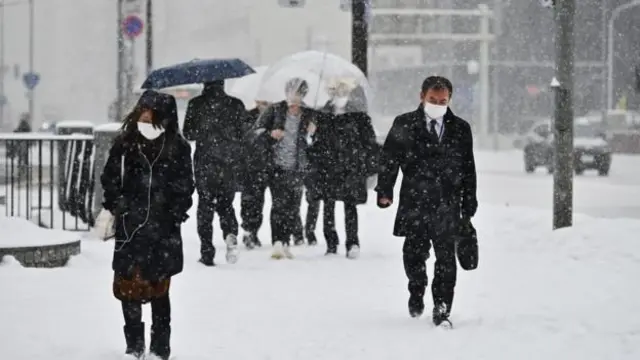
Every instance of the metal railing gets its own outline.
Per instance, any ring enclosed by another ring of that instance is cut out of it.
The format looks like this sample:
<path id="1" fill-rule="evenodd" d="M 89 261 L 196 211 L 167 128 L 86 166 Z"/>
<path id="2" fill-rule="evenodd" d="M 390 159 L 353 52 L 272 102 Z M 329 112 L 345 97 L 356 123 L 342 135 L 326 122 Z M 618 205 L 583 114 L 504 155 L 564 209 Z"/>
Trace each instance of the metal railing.
<path id="1" fill-rule="evenodd" d="M 0 211 L 4 210 L 5 216 L 23 217 L 34 222 L 41 227 L 75 231 L 88 231 L 93 223 L 93 210 L 94 166 L 93 162 L 94 144 L 94 136 L 81 134 L 61 135 L 30 133 L 0 133 Z"/>

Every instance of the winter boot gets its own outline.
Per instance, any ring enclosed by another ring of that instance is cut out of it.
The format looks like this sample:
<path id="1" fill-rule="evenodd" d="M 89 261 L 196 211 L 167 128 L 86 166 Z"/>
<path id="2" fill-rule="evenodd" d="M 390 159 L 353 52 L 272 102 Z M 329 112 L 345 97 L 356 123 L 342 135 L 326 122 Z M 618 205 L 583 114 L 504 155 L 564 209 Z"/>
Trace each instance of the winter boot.
<path id="1" fill-rule="evenodd" d="M 327 250 L 325 254 L 326 255 L 336 255 L 337 253 L 337 249 L 339 245 L 339 239 L 336 231 L 325 231 L 325 238 L 327 245 Z"/>
<path id="2" fill-rule="evenodd" d="M 432 318 L 434 325 L 441 327 L 448 328 L 454 327 L 449 319 L 450 314 L 445 304 L 439 304 L 434 307 L 433 312 Z"/>
<path id="3" fill-rule="evenodd" d="M 227 246 L 226 251 L 226 259 L 227 263 L 231 264 L 235 264 L 238 260 L 238 248 L 237 239 L 236 235 L 232 234 L 228 234 L 225 239 L 225 242 Z"/>
<path id="4" fill-rule="evenodd" d="M 346 248 L 346 257 L 349 259 L 356 259 L 359 257 L 360 253 L 360 247 L 357 241 L 355 242 L 351 241 L 353 242 L 348 242 Z"/>
<path id="5" fill-rule="evenodd" d="M 243 242 L 247 250 L 251 250 L 262 245 L 258 238 L 257 234 L 253 232 L 246 232 L 243 236 Z"/>
<path id="6" fill-rule="evenodd" d="M 133 325 L 124 325 L 124 332 L 126 343 L 126 349 L 125 354 L 140 360 L 144 356 L 145 350 L 145 344 L 144 323 Z"/>
<path id="7" fill-rule="evenodd" d="M 300 237 L 294 236 L 294 246 L 300 246 L 304 245 L 305 241 L 304 242 L 304 237 Z"/>
<path id="8" fill-rule="evenodd" d="M 150 356 L 150 360 L 155 357 L 159 360 L 169 360 L 171 350 L 170 345 L 171 326 L 159 326 L 153 325 L 151 329 Z"/>
<path id="9" fill-rule="evenodd" d="M 410 296 L 408 302 L 408 307 L 410 316 L 414 318 L 418 318 L 423 314 L 425 306 L 424 302 L 425 286 L 414 285 L 410 284 L 409 287 Z"/>

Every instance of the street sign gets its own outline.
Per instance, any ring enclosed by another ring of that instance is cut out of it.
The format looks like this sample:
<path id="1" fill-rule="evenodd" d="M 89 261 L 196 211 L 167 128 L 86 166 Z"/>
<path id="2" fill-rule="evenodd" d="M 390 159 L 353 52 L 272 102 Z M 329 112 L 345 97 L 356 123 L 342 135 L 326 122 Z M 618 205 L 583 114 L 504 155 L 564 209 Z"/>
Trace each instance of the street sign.
<path id="1" fill-rule="evenodd" d="M 23 74 L 23 81 L 25 86 L 28 90 L 32 90 L 39 84 L 40 78 L 40 74 L 31 72 Z"/>
<path id="2" fill-rule="evenodd" d="M 296 8 L 301 8 L 305 6 L 306 2 L 306 0 L 278 0 L 278 2 L 281 7 Z"/>
<path id="3" fill-rule="evenodd" d="M 142 33 L 144 26 L 143 20 L 139 16 L 135 15 L 129 15 L 123 20 L 122 27 L 123 34 L 128 37 L 132 39 L 138 37 Z"/>

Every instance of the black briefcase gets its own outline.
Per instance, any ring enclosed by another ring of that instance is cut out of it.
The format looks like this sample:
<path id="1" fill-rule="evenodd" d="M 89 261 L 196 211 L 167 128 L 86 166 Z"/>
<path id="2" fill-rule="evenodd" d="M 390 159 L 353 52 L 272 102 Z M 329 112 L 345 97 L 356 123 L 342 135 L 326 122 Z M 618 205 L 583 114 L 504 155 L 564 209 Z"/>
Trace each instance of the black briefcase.
<path id="1" fill-rule="evenodd" d="M 460 231 L 456 240 L 456 253 L 458 261 L 463 270 L 470 271 L 476 269 L 478 266 L 479 255 L 477 235 L 476 230 L 471 222 L 472 221 L 463 221 L 460 227 Z"/>

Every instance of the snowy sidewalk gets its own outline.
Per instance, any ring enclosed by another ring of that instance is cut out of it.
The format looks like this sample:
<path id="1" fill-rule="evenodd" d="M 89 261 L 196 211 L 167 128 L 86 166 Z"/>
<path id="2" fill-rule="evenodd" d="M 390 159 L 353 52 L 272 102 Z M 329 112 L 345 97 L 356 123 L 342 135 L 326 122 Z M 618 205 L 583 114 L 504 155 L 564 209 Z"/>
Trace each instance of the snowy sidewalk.
<path id="1" fill-rule="evenodd" d="M 406 284 L 401 261 L 401 239 L 390 236 L 394 212 L 368 205 L 360 213 L 362 256 L 358 261 L 323 257 L 324 247 L 295 249 L 296 260 L 276 261 L 269 259 L 269 246 L 250 253 L 242 252 L 239 264 L 227 266 L 219 256 L 220 266 L 210 269 L 196 264 L 199 246 L 195 230 L 195 215 L 185 226 L 185 272 L 176 277 L 172 288 L 173 312 L 173 352 L 176 360 L 246 359 L 303 360 L 352 360 L 456 359 L 625 360 L 640 359 L 640 292 L 635 286 L 640 269 L 639 235 L 640 221 L 596 219 L 576 216 L 576 228 L 551 233 L 548 211 L 500 207 L 482 204 L 475 222 L 479 232 L 481 256 L 477 272 L 460 272 L 452 319 L 455 329 L 448 331 L 433 328 L 428 317 L 418 320 L 408 318 Z M 46 271 L 25 269 L 9 264 L 0 266 L 0 310 L 1 358 L 16 360 L 118 360 L 124 349 L 120 306 L 111 294 L 110 260 L 112 244 L 84 241 L 82 254 L 66 268 Z M 262 240 L 268 243 L 268 228 L 263 227 Z M 150 309 L 145 308 L 146 322 L 150 326 Z M 216 227 L 216 244 L 221 246 L 220 233 Z M 431 276 L 433 259 L 428 260 Z"/>

